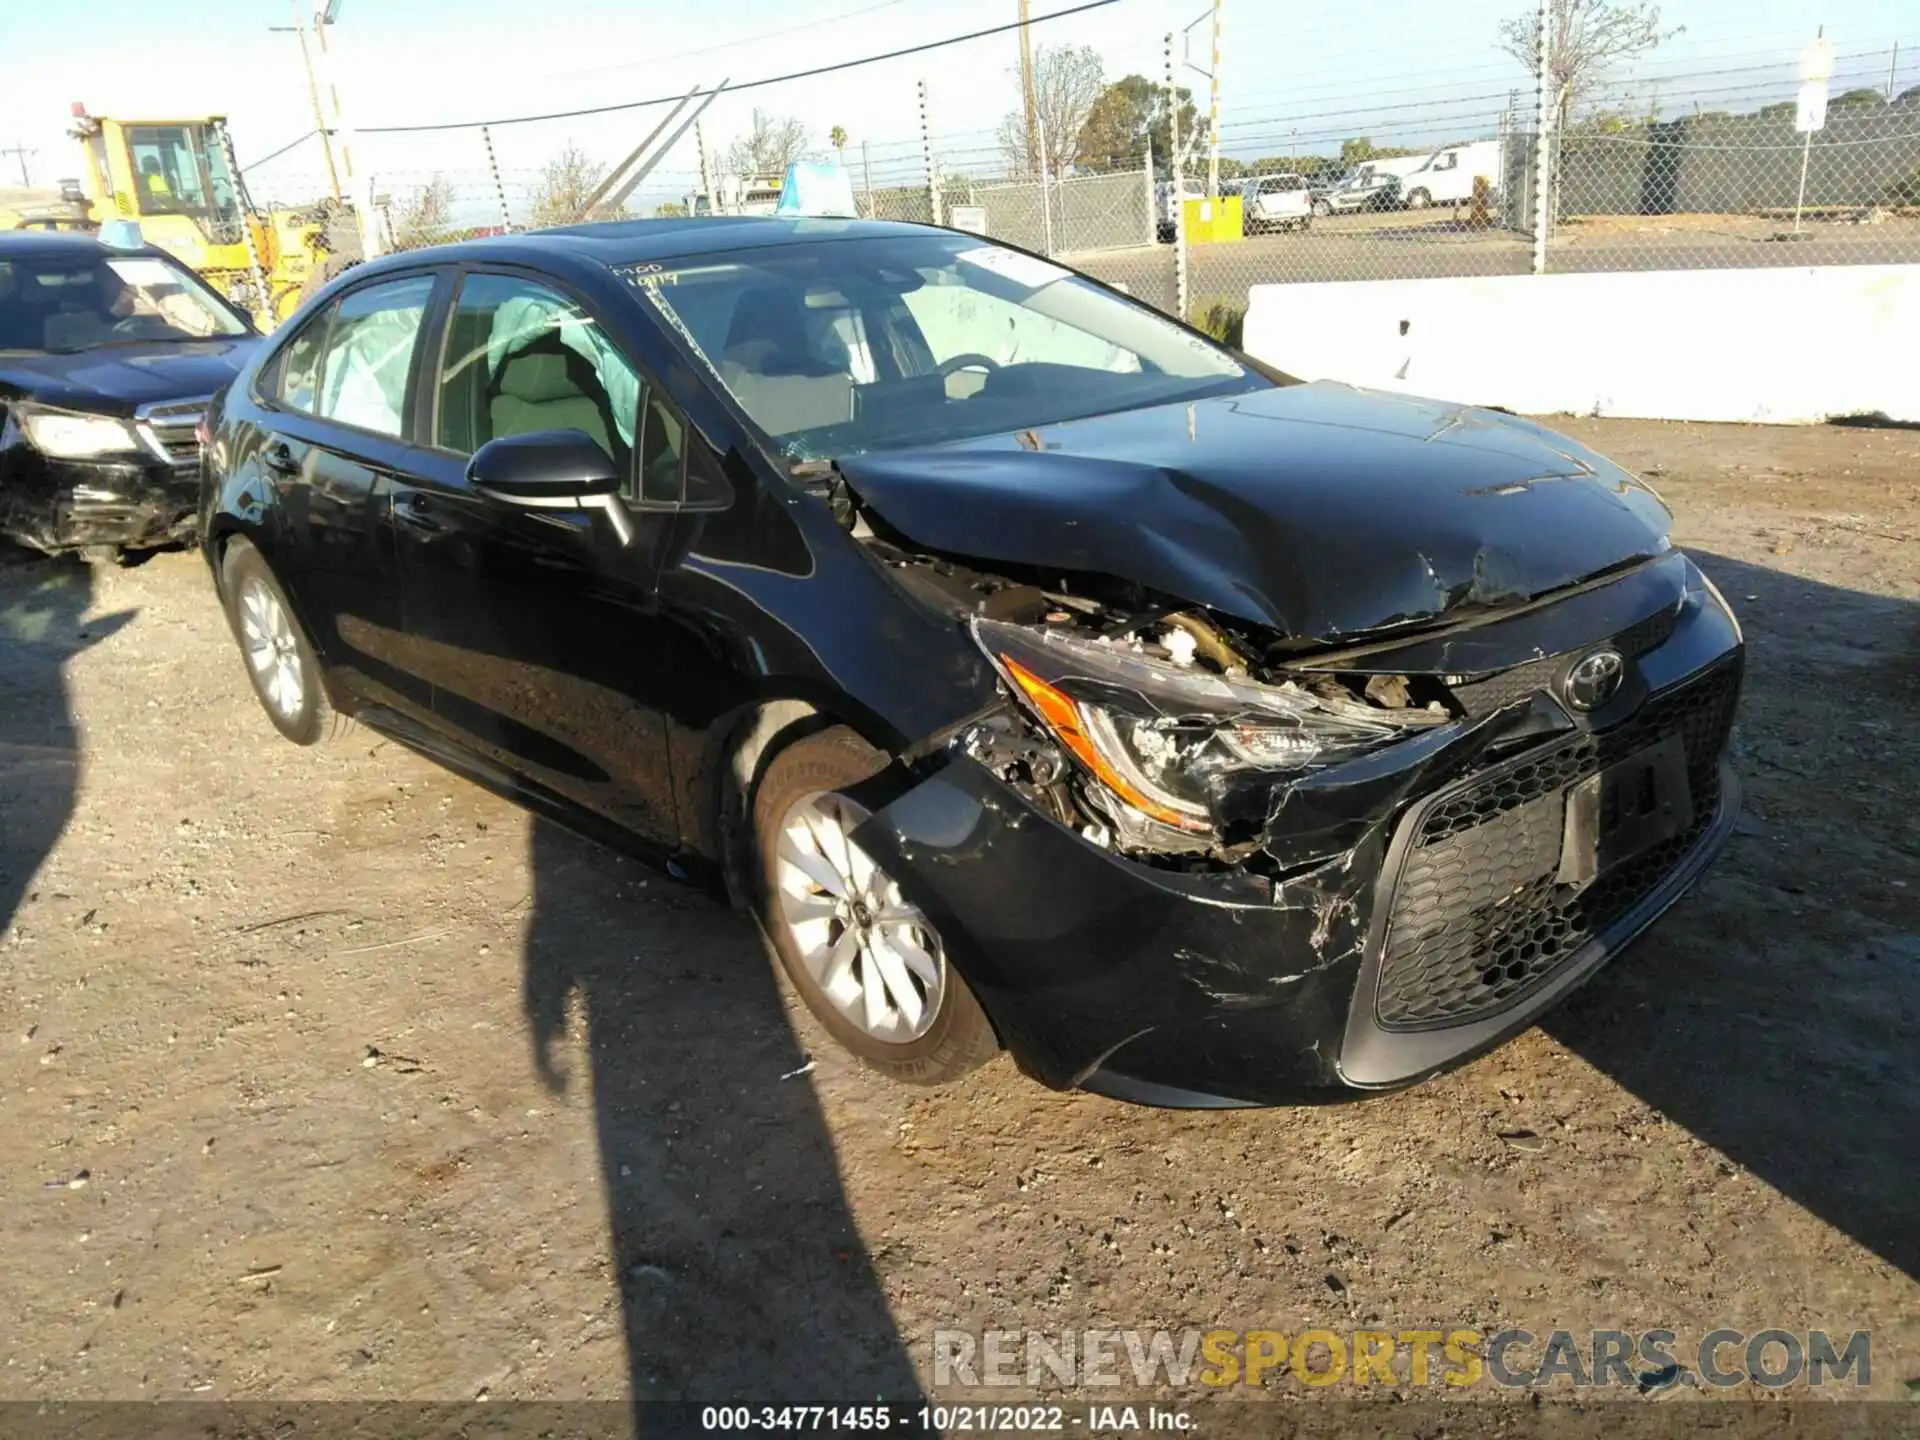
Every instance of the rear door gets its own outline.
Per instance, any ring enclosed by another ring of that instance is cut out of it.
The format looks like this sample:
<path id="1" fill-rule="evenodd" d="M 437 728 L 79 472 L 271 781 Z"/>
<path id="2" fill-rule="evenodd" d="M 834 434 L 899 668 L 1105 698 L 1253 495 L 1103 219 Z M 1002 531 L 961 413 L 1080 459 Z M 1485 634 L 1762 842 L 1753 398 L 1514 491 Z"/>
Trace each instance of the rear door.
<path id="1" fill-rule="evenodd" d="M 579 299 L 549 280 L 523 272 L 475 268 L 461 274 L 419 401 L 424 460 L 393 494 L 393 519 L 401 558 L 403 621 L 418 666 L 431 679 L 436 723 L 461 741 L 546 789 L 594 810 L 644 838 L 670 844 L 678 832 L 664 731 L 662 641 L 653 585 L 676 515 L 685 428 Z M 472 489 L 465 476 L 470 455 L 493 437 L 574 428 L 594 439 L 630 475 L 624 495 L 636 521 L 637 540 L 623 547 L 602 516 L 504 505 Z"/>
<path id="2" fill-rule="evenodd" d="M 388 512 L 394 482 L 419 462 L 420 452 L 408 439 L 422 336 L 439 281 L 431 270 L 375 280 L 352 290 L 307 322 L 277 358 L 267 378 L 260 465 L 276 489 L 280 521 L 274 562 L 337 681 L 369 701 L 425 716 L 429 711 L 429 690 L 410 659 L 401 624 L 399 572 Z"/>

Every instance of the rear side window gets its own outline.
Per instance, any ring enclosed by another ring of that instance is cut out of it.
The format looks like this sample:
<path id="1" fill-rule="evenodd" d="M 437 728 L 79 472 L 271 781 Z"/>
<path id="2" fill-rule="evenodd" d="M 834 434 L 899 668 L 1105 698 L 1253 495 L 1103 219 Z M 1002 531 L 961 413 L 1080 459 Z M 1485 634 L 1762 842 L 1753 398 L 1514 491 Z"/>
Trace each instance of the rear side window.
<path id="1" fill-rule="evenodd" d="M 336 307 L 322 356 L 316 415 L 378 434 L 398 437 L 403 434 L 406 397 L 417 343 L 434 287 L 433 276 L 418 276 L 366 287 L 346 295 Z"/>

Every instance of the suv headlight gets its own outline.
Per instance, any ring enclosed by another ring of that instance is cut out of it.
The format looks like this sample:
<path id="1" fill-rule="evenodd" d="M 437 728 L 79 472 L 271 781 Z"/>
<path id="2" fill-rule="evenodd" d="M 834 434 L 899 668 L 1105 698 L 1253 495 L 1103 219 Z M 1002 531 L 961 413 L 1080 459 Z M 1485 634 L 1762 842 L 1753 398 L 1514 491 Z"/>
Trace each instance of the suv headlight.
<path id="1" fill-rule="evenodd" d="M 1109 641 L 975 617 L 973 637 L 1029 710 L 1092 778 L 1116 800 L 1154 822 L 1196 835 L 1214 833 L 1210 795 L 1222 777 L 1245 771 L 1295 773 L 1339 762 L 1417 731 L 1448 723 L 1448 715 L 1428 710 L 1389 710 L 1314 694 L 1290 681 L 1275 686 L 1193 665 L 1178 666 L 1147 656 L 1126 640 Z"/>
<path id="2" fill-rule="evenodd" d="M 141 453 L 145 450 L 130 425 L 125 421 L 112 417 L 66 412 L 19 404 L 14 411 L 30 443 L 44 454 L 58 458 L 86 458 L 112 454 Z"/>

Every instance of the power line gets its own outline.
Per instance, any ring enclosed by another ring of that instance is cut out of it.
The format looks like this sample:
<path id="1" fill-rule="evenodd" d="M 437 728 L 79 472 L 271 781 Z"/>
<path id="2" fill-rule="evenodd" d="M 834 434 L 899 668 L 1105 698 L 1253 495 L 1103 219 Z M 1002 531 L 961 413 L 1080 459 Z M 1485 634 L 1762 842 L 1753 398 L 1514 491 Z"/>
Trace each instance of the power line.
<path id="1" fill-rule="evenodd" d="M 317 129 L 306 132 L 296 139 L 263 157 L 239 168 L 242 173 L 259 167 L 291 151 L 319 133 Z"/>
<path id="2" fill-rule="evenodd" d="M 1021 21 L 1016 21 L 870 56 L 727 86 L 729 94 L 865 66 L 995 35 L 1019 28 Z M 683 96 L 676 94 L 651 99 L 535 115 L 469 121 L 393 126 L 359 126 L 360 134 L 414 133 L 478 128 L 483 125 L 497 127 L 634 110 L 679 101 Z M 1117 4 L 1120 0 L 1087 0 L 1079 5 L 1034 18 L 1024 23 L 1036 24 Z"/>

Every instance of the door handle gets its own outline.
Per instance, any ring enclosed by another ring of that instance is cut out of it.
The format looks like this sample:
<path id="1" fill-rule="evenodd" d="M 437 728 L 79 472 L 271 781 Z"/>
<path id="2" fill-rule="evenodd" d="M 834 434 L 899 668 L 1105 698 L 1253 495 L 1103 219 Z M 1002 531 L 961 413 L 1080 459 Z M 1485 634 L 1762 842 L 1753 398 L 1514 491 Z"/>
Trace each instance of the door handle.
<path id="1" fill-rule="evenodd" d="M 435 508 L 426 494 L 418 491 L 409 491 L 395 498 L 391 511 L 396 521 L 417 530 L 437 533 L 443 528 L 433 514 Z"/>
<path id="2" fill-rule="evenodd" d="M 273 441 L 264 447 L 261 453 L 261 463 L 267 469 L 277 474 L 286 475 L 294 475 L 298 473 L 300 466 L 289 445 L 283 441 Z"/>

